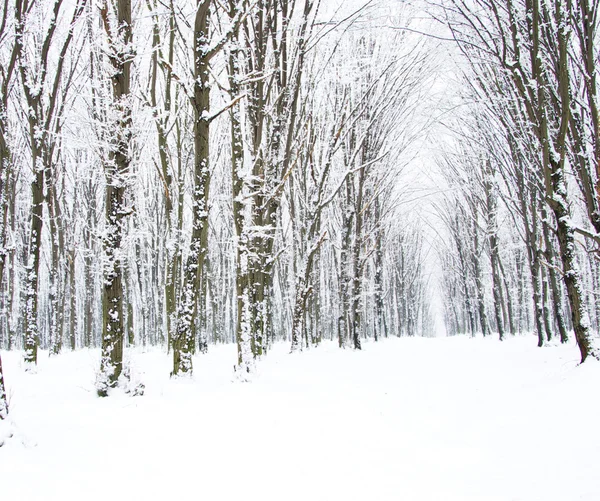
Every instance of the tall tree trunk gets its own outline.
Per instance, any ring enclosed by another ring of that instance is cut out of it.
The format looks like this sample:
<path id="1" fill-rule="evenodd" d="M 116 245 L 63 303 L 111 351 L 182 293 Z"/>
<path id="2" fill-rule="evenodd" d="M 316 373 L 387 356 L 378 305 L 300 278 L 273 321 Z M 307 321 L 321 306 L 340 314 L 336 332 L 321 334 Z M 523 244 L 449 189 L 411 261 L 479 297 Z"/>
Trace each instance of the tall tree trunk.
<path id="1" fill-rule="evenodd" d="M 339 270 L 340 290 L 340 304 L 341 302 L 340 315 L 338 321 L 338 343 L 340 348 L 345 348 L 350 336 L 351 328 L 351 317 L 350 319 L 351 305 L 350 300 L 352 276 L 353 272 L 352 267 L 352 239 L 355 214 L 352 204 L 352 189 L 351 180 L 349 177 L 345 183 L 345 197 L 342 218 L 342 231 L 343 233 L 340 254 Z"/>
<path id="2" fill-rule="evenodd" d="M 109 388 L 116 387 L 123 368 L 124 318 L 123 305 L 125 292 L 123 283 L 121 246 L 123 234 L 126 226 L 124 218 L 131 212 L 126 206 L 125 198 L 131 161 L 130 152 L 132 116 L 130 88 L 130 74 L 133 55 L 130 46 L 132 39 L 131 0 L 111 0 L 102 6 L 101 14 L 109 44 L 109 57 L 113 70 L 111 77 L 113 96 L 113 108 L 117 117 L 115 128 L 116 139 L 112 143 L 105 166 L 106 183 L 105 208 L 106 227 L 104 242 L 104 258 L 102 308 L 102 352 L 100 372 L 97 382 L 97 391 L 99 396 L 107 396 Z M 117 25 L 114 26 L 112 16 L 114 11 Z"/>
<path id="3" fill-rule="evenodd" d="M 591 335 L 589 318 L 582 291 L 580 274 L 575 255 L 575 236 L 571 218 L 565 173 L 565 163 L 567 150 L 566 141 L 571 114 L 570 110 L 571 104 L 570 72 L 568 56 L 569 46 L 569 30 L 562 6 L 557 4 L 554 16 L 558 27 L 557 42 L 556 76 L 558 83 L 558 99 L 550 105 L 549 95 L 549 87 L 543 67 L 544 62 L 540 56 L 540 33 L 542 21 L 538 0 L 534 0 L 531 7 L 532 27 L 532 61 L 533 75 L 536 80 L 537 99 L 539 120 L 538 135 L 542 150 L 545 187 L 548 202 L 555 215 L 556 229 L 564 275 L 564 279 L 571 308 L 571 315 L 576 339 L 580 351 L 582 364 L 589 355 L 600 360 L 600 353 L 595 345 Z M 557 117 L 558 127 L 554 141 L 550 137 L 551 128 L 548 122 L 548 112 L 552 107 Z"/>
<path id="4" fill-rule="evenodd" d="M 538 347 L 544 346 L 545 334 L 543 319 L 542 284 L 541 279 L 541 251 L 538 246 L 539 234 L 538 209 L 538 191 L 532 190 L 530 194 L 530 205 L 524 200 L 525 194 L 522 198 L 522 210 L 524 215 L 526 228 L 526 242 L 532 281 L 533 296 L 534 316 L 534 321 L 538 338 Z"/>
<path id="5" fill-rule="evenodd" d="M 75 351 L 77 344 L 77 316 L 76 275 L 75 273 L 76 269 L 75 264 L 76 254 L 75 247 L 71 247 L 68 257 L 69 265 L 69 281 L 70 285 L 69 290 L 70 305 L 69 310 L 69 335 L 70 349 Z"/>
<path id="6" fill-rule="evenodd" d="M 38 291 L 41 243 L 43 220 L 43 204 L 44 168 L 39 165 L 40 152 L 35 134 L 36 126 L 30 122 L 30 134 L 32 138 L 32 162 L 35 178 L 31 185 L 32 205 L 28 257 L 26 268 L 26 293 L 25 320 L 25 339 L 24 344 L 25 352 L 24 359 L 27 364 L 36 364 L 39 340 L 38 319 L 38 306 L 39 302 Z"/>
<path id="7" fill-rule="evenodd" d="M 543 316 L 544 325 L 546 336 L 547 341 L 551 341 L 553 336 L 553 331 L 554 329 L 549 302 L 550 302 L 549 291 L 548 276 L 547 269 L 543 266 L 541 267 L 542 283 L 542 294 Z"/>
<path id="8" fill-rule="evenodd" d="M 7 194 L 10 153 L 5 139 L 6 129 L 5 112 L 6 100 L 8 96 L 8 89 L 3 87 L 7 85 L 5 80 L 2 90 L 0 105 L 0 207 L 0 281 L 2 281 L 4 276 L 4 270 L 7 256 L 6 241 L 6 230 L 8 215 L 8 192 Z M 8 405 L 3 373 L 1 355 L 0 358 L 0 420 L 6 419 L 8 415 Z M 10 343 L 10 331 L 8 334 Z"/>
<path id="9" fill-rule="evenodd" d="M 249 373 L 252 369 L 254 355 L 252 329 L 252 317 L 250 279 L 249 237 L 245 229 L 249 223 L 248 219 L 250 210 L 242 199 L 245 182 L 244 177 L 244 141 L 241 122 L 241 111 L 239 103 L 230 108 L 231 132 L 232 188 L 233 217 L 236 242 L 236 268 L 235 279 L 236 301 L 236 316 L 235 327 L 237 350 L 237 370 L 241 372 L 241 377 L 245 377 L 244 373 Z M 241 49 L 237 32 L 233 36 L 228 58 L 228 75 L 231 99 L 239 97 L 241 91 L 239 82 L 241 67 Z M 236 2 L 229 0 L 229 6 L 230 10 L 229 15 L 232 20 L 238 13 Z"/>
<path id="10" fill-rule="evenodd" d="M 65 279 L 64 260 L 64 232 L 62 226 L 63 217 L 60 209 L 58 197 L 56 191 L 56 179 L 51 179 L 54 173 L 49 168 L 47 183 L 47 201 L 51 247 L 51 267 L 49 275 L 49 305 L 50 335 L 50 353 L 57 354 L 61 351 L 63 343 L 63 322 L 66 305 L 66 298 L 60 288 L 63 284 Z"/>
<path id="11" fill-rule="evenodd" d="M 385 313 L 384 288 L 383 279 L 384 275 L 383 264 L 383 242 L 384 238 L 383 231 L 381 224 L 381 210 L 379 196 L 375 201 L 375 220 L 379 226 L 376 231 L 375 254 L 374 291 L 375 309 L 374 332 L 375 342 L 381 337 L 388 338 L 388 330 Z"/>
<path id="12" fill-rule="evenodd" d="M 352 243 L 351 261 L 352 272 L 350 292 L 350 331 L 354 349 L 361 350 L 361 345 L 360 337 L 361 335 L 361 312 L 362 276 L 363 266 L 361 261 L 362 257 L 361 249 L 363 241 L 364 204 L 366 167 L 363 166 L 358 172 L 358 185 L 356 189 L 354 216 L 354 233 Z M 368 141 L 365 141 L 363 159 L 363 165 L 366 163 L 368 156 Z"/>
<path id="13" fill-rule="evenodd" d="M 156 130 L 161 182 L 163 188 L 166 225 L 165 246 L 164 256 L 165 260 L 164 301 L 168 349 L 170 350 L 177 321 L 177 290 L 180 248 L 179 247 L 179 233 L 176 229 L 178 204 L 176 204 L 173 177 L 170 171 L 173 167 L 169 153 L 168 131 L 170 127 L 169 121 L 172 109 L 173 70 L 176 28 L 175 23 L 175 12 L 173 2 L 169 6 L 167 66 L 158 59 L 164 57 L 161 47 L 160 19 L 156 1 L 152 6 L 148 0 L 148 6 L 152 13 L 153 22 L 152 53 L 150 85 L 150 103 L 152 107 Z M 157 87 L 159 68 L 161 66 L 164 82 L 164 93 L 162 110 L 158 110 Z M 179 119 L 177 115 L 177 99 L 175 105 L 175 123 L 176 133 L 179 137 Z M 177 137 L 176 144 L 178 161 L 181 165 L 181 143 Z M 180 170 L 177 179 L 182 174 Z"/>
<path id="14" fill-rule="evenodd" d="M 33 61 L 27 47 L 24 46 L 27 31 L 25 26 L 33 6 L 21 0 L 17 0 L 15 7 L 15 37 L 23 90 L 28 109 L 29 142 L 34 179 L 31 186 L 32 202 L 30 238 L 26 268 L 25 359 L 26 364 L 35 364 L 37 360 L 37 349 L 39 342 L 38 321 L 38 294 L 40 263 L 40 252 L 43 224 L 43 211 L 45 182 L 53 162 L 54 140 L 53 136 L 59 133 L 61 128 L 60 119 L 59 92 L 64 63 L 73 36 L 74 24 L 83 12 L 86 0 L 79 0 L 74 9 L 70 26 L 60 48 L 56 47 L 53 42 L 59 18 L 62 14 L 63 0 L 55 0 L 53 4 L 48 27 L 34 52 Z M 52 82 L 47 82 L 50 51 L 59 49 L 57 65 L 52 72 L 53 78 Z"/>
<path id="15" fill-rule="evenodd" d="M 476 333 L 474 308 L 473 305 L 471 295 L 469 288 L 469 281 L 470 273 L 468 272 L 463 244 L 461 240 L 462 236 L 459 234 L 458 217 L 457 215 L 456 222 L 455 233 L 454 237 L 456 241 L 460 267 L 461 273 L 461 279 L 463 287 L 463 294 L 464 308 L 468 323 L 469 332 L 472 337 L 474 337 Z"/>
<path id="16" fill-rule="evenodd" d="M 580 274 L 576 259 L 574 230 L 570 222 L 570 214 L 565 200 L 557 197 L 552 205 L 557 223 L 557 235 L 559 243 L 560 255 L 563 266 L 563 275 L 570 303 L 573 328 L 581 356 L 582 363 L 590 356 L 599 359 L 600 355 L 593 341 L 590 330 L 590 323 L 587 308 L 584 302 L 583 297 Z M 564 183 L 560 170 L 556 170 L 553 178 L 556 183 Z M 565 185 L 557 184 L 554 191 L 560 193 L 560 187 Z"/>
<path id="17" fill-rule="evenodd" d="M 194 319 L 196 314 L 198 301 L 204 302 L 204 297 L 200 298 L 201 292 L 202 273 L 204 273 L 204 259 L 207 251 L 208 239 L 208 201 L 210 180 L 209 159 L 210 98 L 209 67 L 211 55 L 208 51 L 209 41 L 209 24 L 211 0 L 198 0 L 194 26 L 194 93 L 192 100 L 194 119 L 194 180 L 192 226 L 192 235 L 189 251 L 183 273 L 183 285 L 177 315 L 177 322 L 175 336 L 173 340 L 173 375 L 192 373 L 192 357 L 195 347 Z"/>
<path id="18" fill-rule="evenodd" d="M 481 328 L 482 333 L 485 338 L 488 334 L 488 325 L 487 314 L 485 304 L 485 297 L 483 283 L 483 273 L 481 263 L 481 256 L 483 251 L 480 247 L 478 216 L 478 212 L 473 206 L 472 210 L 473 226 L 473 245 L 474 249 L 473 258 L 473 265 L 475 272 L 476 300 Z"/>
<path id="19" fill-rule="evenodd" d="M 500 276 L 498 231 L 497 222 L 497 187 L 494 179 L 490 161 L 486 161 L 486 177 L 484 185 L 486 196 L 488 233 L 489 237 L 490 255 L 492 278 L 492 287 L 494 306 L 494 311 L 498 334 L 501 342 L 505 336 L 502 309 L 504 301 Z"/>
<path id="20" fill-rule="evenodd" d="M 40 114 L 41 96 L 40 91 L 31 89 L 28 82 L 29 74 L 33 69 L 28 68 L 25 60 L 24 33 L 25 13 L 23 9 L 27 6 L 20 0 L 16 4 L 16 44 L 18 48 L 19 67 L 23 89 L 29 109 L 28 122 L 32 171 L 35 175 L 31 185 L 32 207 L 31 212 L 29 246 L 27 253 L 25 295 L 26 299 L 24 320 L 25 324 L 25 335 L 24 344 L 25 350 L 24 361 L 28 365 L 37 363 L 37 351 L 39 342 L 38 321 L 38 293 L 40 250 L 42 233 L 45 172 L 45 166 L 43 162 L 42 139 L 37 132 L 44 127 L 40 120 Z M 45 40 L 49 44 L 51 40 L 58 12 L 54 9 L 52 25 Z M 46 69 L 48 50 L 40 55 L 42 69 Z M 43 80 L 45 71 L 38 78 Z M 57 2 L 59 10 L 61 4 Z"/>
<path id="21" fill-rule="evenodd" d="M 511 290 L 509 286 L 508 278 L 504 269 L 502 260 L 498 255 L 498 266 L 504 287 L 507 309 L 508 323 L 510 331 L 510 334 L 515 335 L 517 331 L 515 323 L 515 316 L 514 305 Z"/>

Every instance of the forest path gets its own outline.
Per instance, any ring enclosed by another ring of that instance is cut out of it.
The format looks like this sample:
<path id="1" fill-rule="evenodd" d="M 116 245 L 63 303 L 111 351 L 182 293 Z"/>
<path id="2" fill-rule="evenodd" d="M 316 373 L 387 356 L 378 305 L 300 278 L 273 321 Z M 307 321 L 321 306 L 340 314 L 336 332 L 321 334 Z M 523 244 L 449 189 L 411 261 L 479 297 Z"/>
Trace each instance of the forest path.
<path id="1" fill-rule="evenodd" d="M 250 384 L 231 381 L 235 346 L 212 347 L 209 355 L 196 357 L 194 380 L 168 380 L 170 357 L 158 350 L 133 355 L 134 364 L 146 386 L 146 396 L 131 398 L 119 393 L 103 400 L 94 397 L 93 384 L 98 354 L 94 351 L 71 352 L 52 359 L 42 356 L 37 374 L 24 374 L 17 353 L 3 353 L 13 418 L 27 446 L 14 439 L 0 449 L 0 497 L 3 501 L 204 499 L 209 500 L 395 500 L 560 501 L 600 499 L 600 440 L 599 363 L 578 367 L 576 346 L 536 349 L 533 336 L 500 343 L 491 339 L 394 339 L 366 344 L 363 352 L 340 351 L 332 342 L 298 355 L 289 355 L 286 345 L 277 345 L 260 364 L 258 373 Z M 578 423 L 594 425 L 595 434 Z"/>

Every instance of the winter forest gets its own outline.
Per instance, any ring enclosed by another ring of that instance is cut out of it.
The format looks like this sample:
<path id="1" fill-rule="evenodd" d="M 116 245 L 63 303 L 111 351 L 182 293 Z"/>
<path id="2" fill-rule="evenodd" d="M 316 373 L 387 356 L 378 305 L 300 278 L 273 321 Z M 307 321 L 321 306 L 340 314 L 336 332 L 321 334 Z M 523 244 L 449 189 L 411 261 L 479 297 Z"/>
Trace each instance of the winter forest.
<path id="1" fill-rule="evenodd" d="M 10 500 L 90 498 L 91 484 L 23 487 L 29 466 L 44 479 L 71 478 L 49 467 L 51 447 L 66 447 L 63 463 L 77 469 L 78 444 L 92 438 L 66 417 L 71 412 L 101 431 L 87 452 L 95 470 L 107 472 L 118 451 L 134 459 L 115 463 L 133 476 L 119 483 L 123 499 L 162 499 L 158 484 L 150 487 L 142 437 L 170 428 L 178 445 L 157 438 L 159 452 L 185 465 L 168 465 L 171 475 L 196 477 L 192 450 L 209 448 L 211 457 L 197 459 L 212 478 L 204 488 L 207 499 L 395 499 L 594 500 L 600 491 L 591 479 L 600 465 L 597 433 L 600 405 L 592 400 L 600 382 L 600 4 L 590 0 L 0 0 L 0 489 Z M 534 462 L 541 473 L 556 452 L 580 460 L 540 491 L 520 472 Z M 280 491 L 276 481 L 260 493 L 261 467 L 247 464 L 260 449 L 291 464 L 289 472 L 272 457 L 257 462 L 281 480 L 315 475 L 295 492 Z M 470 454 L 490 454 L 478 463 L 485 472 L 503 464 L 498 475 L 474 483 L 447 464 L 474 461 Z M 415 450 L 425 445 L 434 457 L 389 458 L 412 442 Z M 220 460 L 247 485 L 236 492 L 212 460 Z M 428 473 L 438 477 L 439 492 L 417 485 Z M 372 444 L 352 445 L 364 426 L 372 435 Z M 586 423 L 572 443 L 563 427 Z M 364 484 L 348 474 L 366 460 Z M 416 474 L 396 486 L 391 479 L 408 468 Z M 438 420 L 445 422 L 444 435 L 430 435 Z M 346 479 L 345 491 L 325 474 Z M 463 444 L 444 443 L 455 432 Z M 531 437 L 527 427 L 545 420 Z M 186 497 L 185 479 L 174 489 Z M 160 412 L 165 421 L 145 421 Z M 285 452 L 275 433 L 284 433 Z M 397 435 L 400 427 L 416 435 Z"/>

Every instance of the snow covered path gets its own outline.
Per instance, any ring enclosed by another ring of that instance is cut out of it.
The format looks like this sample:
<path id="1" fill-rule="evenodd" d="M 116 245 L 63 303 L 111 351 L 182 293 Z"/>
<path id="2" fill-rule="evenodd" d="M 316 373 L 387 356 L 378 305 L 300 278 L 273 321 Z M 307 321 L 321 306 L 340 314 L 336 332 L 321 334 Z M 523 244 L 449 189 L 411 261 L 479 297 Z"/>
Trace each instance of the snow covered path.
<path id="1" fill-rule="evenodd" d="M 395 339 L 365 346 L 364 352 L 340 351 L 332 343 L 299 355 L 287 355 L 287 346 L 277 346 L 260 365 L 260 371 L 252 383 L 232 382 L 235 346 L 212 347 L 211 353 L 196 358 L 194 381 L 169 380 L 170 357 L 158 350 L 135 354 L 132 359 L 146 385 L 146 396 L 132 398 L 119 393 L 103 400 L 95 397 L 92 387 L 99 354 L 93 350 L 69 353 L 50 359 L 42 354 L 38 374 L 23 374 L 18 353 L 2 353 L 13 418 L 21 435 L 0 448 L 0 500 L 5 501 L 237 500 L 376 501 L 382 500 L 481 501 L 598 501 L 600 497 L 600 363 L 577 366 L 578 350 L 573 346 L 537 349 L 533 337 L 500 342 L 489 339 Z"/>

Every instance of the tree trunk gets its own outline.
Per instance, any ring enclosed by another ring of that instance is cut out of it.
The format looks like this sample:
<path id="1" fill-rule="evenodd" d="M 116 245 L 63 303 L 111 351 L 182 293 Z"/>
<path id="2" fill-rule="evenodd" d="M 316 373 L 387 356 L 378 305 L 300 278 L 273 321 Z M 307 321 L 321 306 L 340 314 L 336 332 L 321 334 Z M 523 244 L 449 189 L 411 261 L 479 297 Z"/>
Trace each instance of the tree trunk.
<path id="1" fill-rule="evenodd" d="M 562 307 L 562 293 L 559 281 L 555 267 L 556 263 L 554 248 L 551 239 L 551 234 L 549 226 L 547 222 L 547 212 L 544 206 L 542 210 L 543 227 L 545 246 L 545 257 L 548 264 L 548 272 L 550 281 L 551 295 L 551 301 L 554 314 L 558 327 L 561 343 L 565 343 L 569 340 Z"/>
<path id="2" fill-rule="evenodd" d="M 476 300 L 478 309 L 481 328 L 483 336 L 487 338 L 488 332 L 488 325 L 487 314 L 485 304 L 485 297 L 483 285 L 483 274 L 481 264 L 481 254 L 479 232 L 478 217 L 478 213 L 475 207 L 472 208 L 473 228 L 473 235 L 474 239 L 473 244 L 474 248 L 473 259 L 473 266 L 475 271 L 476 293 Z"/>
<path id="3" fill-rule="evenodd" d="M 375 256 L 375 265 L 374 280 L 375 307 L 374 336 L 376 342 L 380 337 L 388 338 L 388 331 L 385 313 L 384 288 L 383 279 L 383 242 L 384 238 L 383 231 L 381 227 L 376 231 Z M 381 217 L 380 202 L 378 196 L 375 201 L 375 220 L 379 223 Z"/>
<path id="4" fill-rule="evenodd" d="M 125 290 L 123 285 L 121 246 L 123 233 L 126 227 L 124 218 L 131 212 L 125 205 L 125 196 L 131 160 L 129 151 L 132 138 L 131 123 L 130 68 L 133 55 L 129 46 L 132 39 L 131 8 L 131 0 L 117 0 L 109 6 L 105 3 L 101 10 L 101 14 L 109 44 L 109 56 L 113 70 L 111 77 L 113 93 L 113 106 L 117 120 L 115 127 L 116 140 L 112 143 L 105 166 L 106 181 L 105 208 L 106 227 L 104 242 L 104 259 L 102 305 L 102 352 L 100 372 L 97 382 L 97 391 L 99 396 L 107 396 L 109 388 L 115 387 L 122 372 L 123 366 L 124 318 L 123 306 Z M 116 10 L 117 32 L 114 32 L 109 20 L 109 8 Z"/>
<path id="5" fill-rule="evenodd" d="M 173 342 L 173 375 L 192 373 L 192 355 L 195 349 L 195 331 L 193 323 L 197 312 L 198 301 L 204 302 L 201 292 L 202 274 L 204 270 L 204 261 L 208 244 L 208 203 L 210 179 L 209 161 L 210 101 L 209 68 L 210 55 L 208 51 L 209 41 L 209 19 L 212 0 L 198 0 L 194 26 L 194 94 L 192 100 L 194 115 L 194 179 L 192 227 L 192 236 L 188 255 L 183 274 L 183 285 L 178 309 L 176 330 Z"/>
<path id="6" fill-rule="evenodd" d="M 69 332 L 70 350 L 76 350 L 77 318 L 76 284 L 75 266 L 76 252 L 74 246 L 70 250 L 68 258 L 69 262 L 69 272 L 70 288 L 69 295 L 70 299 L 69 318 Z"/>
<path id="7" fill-rule="evenodd" d="M 39 150 L 34 144 L 38 141 L 35 137 L 35 125 L 30 125 L 30 134 L 33 139 L 32 150 L 32 161 L 35 174 L 35 179 L 31 186 L 32 206 L 28 258 L 26 269 L 26 285 L 25 330 L 25 339 L 24 344 L 25 352 L 24 359 L 26 364 L 36 364 L 39 339 L 38 322 L 38 291 L 41 238 L 43 222 L 43 203 L 44 169 L 38 166 Z"/>
<path id="8" fill-rule="evenodd" d="M 245 377 L 245 373 L 251 372 L 253 364 L 252 332 L 251 319 L 251 295 L 249 279 L 249 239 L 245 229 L 248 223 L 249 209 L 242 199 L 244 187 L 244 142 L 242 130 L 240 105 L 236 103 L 230 110 L 231 132 L 232 190 L 232 196 L 234 231 L 236 239 L 235 278 L 236 302 L 236 315 L 235 328 L 237 351 L 237 365 L 236 370 L 240 371 L 241 377 Z M 230 96 L 233 100 L 238 97 L 241 91 L 239 82 L 241 67 L 241 49 L 237 32 L 233 36 L 228 58 L 228 76 L 230 91 Z M 229 15 L 232 20 L 238 13 L 236 3 L 230 0 L 229 4 L 230 10 Z"/>
<path id="9" fill-rule="evenodd" d="M 580 274 L 576 260 L 574 230 L 570 222 L 570 215 L 564 199 L 556 198 L 552 206 L 557 223 L 557 235 L 559 243 L 560 255 L 563 266 L 563 275 L 570 304 L 573 327 L 580 352 L 582 364 L 590 356 L 600 360 L 600 354 L 594 344 L 591 334 L 588 312 L 583 300 Z M 553 178 L 555 183 L 560 183 L 564 182 L 561 176 L 555 175 Z M 561 193 L 557 188 L 562 185 L 556 185 L 555 192 Z M 560 171 L 555 171 L 556 174 Z"/>
<path id="10" fill-rule="evenodd" d="M 489 159 L 486 163 L 486 169 L 484 187 L 486 195 L 487 214 L 487 218 L 490 252 L 490 257 L 492 277 L 492 287 L 494 306 L 494 312 L 499 339 L 502 341 L 505 337 L 502 307 L 504 300 L 502 292 L 502 285 L 500 277 L 498 232 L 497 221 L 497 187 L 494 179 L 494 175 Z"/>
<path id="11" fill-rule="evenodd" d="M 0 357 L 0 421 L 6 419 L 8 415 L 8 405 L 3 373 L 2 362 L 1 355 Z"/>

